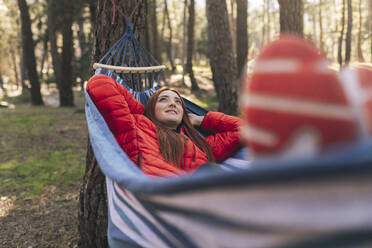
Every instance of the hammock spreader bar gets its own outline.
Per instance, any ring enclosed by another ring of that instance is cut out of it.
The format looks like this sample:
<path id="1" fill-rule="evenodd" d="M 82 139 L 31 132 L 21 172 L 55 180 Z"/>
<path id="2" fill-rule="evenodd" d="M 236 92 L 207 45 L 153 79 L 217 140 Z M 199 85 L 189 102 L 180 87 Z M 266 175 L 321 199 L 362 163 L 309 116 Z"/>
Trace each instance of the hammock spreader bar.
<path id="1" fill-rule="evenodd" d="M 93 65 L 93 69 L 105 69 L 118 74 L 122 78 L 124 83 L 136 92 L 141 92 L 153 87 L 155 80 L 159 86 L 162 78 L 162 71 L 166 69 L 166 66 L 160 64 L 139 42 L 136 38 L 132 30 L 131 22 L 130 18 L 126 18 L 127 29 L 125 33 L 109 50 L 100 60 L 99 62 Z"/>

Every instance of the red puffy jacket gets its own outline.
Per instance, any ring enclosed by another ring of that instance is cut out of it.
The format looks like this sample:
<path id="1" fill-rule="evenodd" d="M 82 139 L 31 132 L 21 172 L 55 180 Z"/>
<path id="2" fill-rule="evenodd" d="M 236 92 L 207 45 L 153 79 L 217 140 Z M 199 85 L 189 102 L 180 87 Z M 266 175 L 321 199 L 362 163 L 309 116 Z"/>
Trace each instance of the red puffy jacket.
<path id="1" fill-rule="evenodd" d="M 99 74 L 92 77 L 87 84 L 87 91 L 105 120 L 118 143 L 132 161 L 140 167 L 142 171 L 148 175 L 155 176 L 170 176 L 192 171 L 208 161 L 206 154 L 195 145 L 191 140 L 186 138 L 182 168 L 177 167 L 173 164 L 164 160 L 161 154 L 157 138 L 156 126 L 144 115 L 144 106 L 132 96 L 132 94 L 126 90 L 124 86 L 117 83 L 114 79 L 102 74 Z M 201 127 L 202 129 L 215 132 L 216 134 L 205 139 L 212 149 L 214 155 L 217 162 L 221 162 L 233 154 L 240 146 L 240 142 L 238 132 L 239 118 L 230 116 L 217 112 L 208 112 L 204 118 Z"/>

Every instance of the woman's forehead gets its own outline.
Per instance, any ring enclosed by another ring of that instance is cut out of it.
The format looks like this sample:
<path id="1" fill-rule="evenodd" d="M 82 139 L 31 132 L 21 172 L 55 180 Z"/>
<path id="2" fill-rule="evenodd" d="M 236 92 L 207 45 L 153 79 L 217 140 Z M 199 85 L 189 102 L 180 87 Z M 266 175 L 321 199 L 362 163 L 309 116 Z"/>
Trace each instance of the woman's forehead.
<path id="1" fill-rule="evenodd" d="M 175 97 L 179 98 L 179 95 L 175 92 L 171 90 L 166 90 L 162 92 L 159 94 L 159 97 L 165 96 L 170 97 Z"/>

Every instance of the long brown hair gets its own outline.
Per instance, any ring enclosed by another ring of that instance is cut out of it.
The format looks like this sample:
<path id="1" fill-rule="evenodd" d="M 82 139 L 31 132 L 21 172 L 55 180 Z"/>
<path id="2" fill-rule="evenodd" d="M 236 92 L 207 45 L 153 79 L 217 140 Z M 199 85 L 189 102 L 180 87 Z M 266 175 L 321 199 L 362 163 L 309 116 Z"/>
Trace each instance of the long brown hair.
<path id="1" fill-rule="evenodd" d="M 155 125 L 157 129 L 157 137 L 160 149 L 162 155 L 165 160 L 174 164 L 179 168 L 182 161 L 183 163 L 184 147 L 184 137 L 180 134 L 168 128 L 163 124 L 156 119 L 155 114 L 155 106 L 159 97 L 160 93 L 167 90 L 171 90 L 177 94 L 181 100 L 183 111 L 182 123 L 180 125 L 184 127 L 184 131 L 188 138 L 207 155 L 209 161 L 214 161 L 214 156 L 210 147 L 208 143 L 204 140 L 193 126 L 190 121 L 185 104 L 180 94 L 177 90 L 171 89 L 167 87 L 163 87 L 158 90 L 150 97 L 148 102 L 145 108 L 145 114 Z"/>

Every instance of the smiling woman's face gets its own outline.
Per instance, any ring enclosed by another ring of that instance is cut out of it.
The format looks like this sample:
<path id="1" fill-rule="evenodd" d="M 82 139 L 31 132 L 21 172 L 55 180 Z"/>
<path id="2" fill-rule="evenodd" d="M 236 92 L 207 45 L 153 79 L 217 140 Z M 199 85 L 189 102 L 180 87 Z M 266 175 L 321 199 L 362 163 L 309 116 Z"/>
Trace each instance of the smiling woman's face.
<path id="1" fill-rule="evenodd" d="M 173 91 L 169 90 L 165 90 L 159 94 L 157 101 L 155 105 L 155 115 L 156 119 L 164 125 L 172 129 L 176 129 L 178 125 L 182 122 L 183 113 L 182 102 L 178 94 Z"/>

